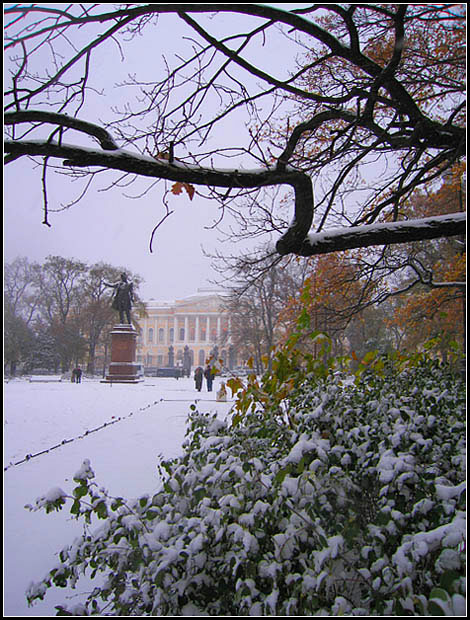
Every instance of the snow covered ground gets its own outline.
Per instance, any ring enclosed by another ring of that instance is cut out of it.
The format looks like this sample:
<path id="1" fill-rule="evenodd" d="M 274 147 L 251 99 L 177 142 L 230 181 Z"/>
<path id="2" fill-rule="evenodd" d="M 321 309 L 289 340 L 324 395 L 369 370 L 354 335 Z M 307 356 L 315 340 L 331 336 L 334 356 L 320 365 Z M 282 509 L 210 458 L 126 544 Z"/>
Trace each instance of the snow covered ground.
<path id="1" fill-rule="evenodd" d="M 200 412 L 216 412 L 223 419 L 230 410 L 232 402 L 216 402 L 216 394 L 220 381 L 215 380 L 213 392 L 195 391 L 193 379 L 149 378 L 137 385 L 107 384 L 85 378 L 81 384 L 66 382 L 33 382 L 17 379 L 4 384 L 4 616 L 55 616 L 55 605 L 63 603 L 66 597 L 77 595 L 77 590 L 50 589 L 43 601 L 28 607 L 24 591 L 32 581 L 39 581 L 56 564 L 56 553 L 81 533 L 82 524 L 71 519 L 67 508 L 57 513 L 30 512 L 23 506 L 35 503 L 36 498 L 56 486 L 70 493 L 75 485 L 71 479 L 86 458 L 90 460 L 98 484 L 108 490 L 110 494 L 131 499 L 158 489 L 160 482 L 156 469 L 159 455 L 169 459 L 180 454 L 190 405 L 198 400 Z"/>

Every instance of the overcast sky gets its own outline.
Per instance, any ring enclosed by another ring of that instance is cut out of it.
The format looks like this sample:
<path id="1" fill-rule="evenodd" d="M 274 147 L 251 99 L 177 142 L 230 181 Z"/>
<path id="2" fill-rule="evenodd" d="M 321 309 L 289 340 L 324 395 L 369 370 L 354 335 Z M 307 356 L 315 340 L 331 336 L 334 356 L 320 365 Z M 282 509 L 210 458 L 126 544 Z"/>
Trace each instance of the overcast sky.
<path id="1" fill-rule="evenodd" d="M 142 276 L 145 281 L 140 289 L 143 299 L 174 299 L 195 293 L 197 289 L 212 286 L 208 281 L 216 276 L 211 271 L 211 260 L 203 255 L 202 245 L 208 252 L 219 246 L 217 231 L 206 229 L 217 215 L 217 203 L 210 204 L 195 197 L 192 201 L 184 194 L 170 198 L 174 213 L 159 229 L 154 238 L 151 253 L 149 247 L 152 230 L 165 212 L 162 203 L 162 192 L 157 187 L 151 194 L 135 200 L 127 199 L 118 191 L 90 192 L 82 202 L 64 211 L 49 214 L 50 227 L 43 224 L 43 207 L 39 170 L 33 170 L 30 162 L 23 159 L 10 165 L 4 176 L 4 259 L 8 263 L 18 256 L 25 256 L 31 261 L 41 262 L 49 255 L 58 255 L 90 263 L 105 262 L 117 267 L 122 267 Z M 64 179 L 64 195 L 70 195 L 70 180 Z M 51 194 L 50 199 L 51 207 L 60 205 Z"/>
<path id="2" fill-rule="evenodd" d="M 175 211 L 157 232 L 153 242 L 153 253 L 149 248 L 152 230 L 166 212 L 162 204 L 163 190 L 158 187 L 139 199 L 126 199 L 125 194 L 137 195 L 143 184 L 123 190 L 101 191 L 91 190 L 79 204 L 66 210 L 60 210 L 62 206 L 80 193 L 82 187 L 54 171 L 49 172 L 49 227 L 43 224 L 43 201 L 41 183 L 41 169 L 24 157 L 6 166 L 4 173 L 4 261 L 9 262 L 20 255 L 41 263 L 48 255 L 58 255 L 91 263 L 104 262 L 127 269 L 145 278 L 139 293 L 145 299 L 174 299 L 195 293 L 198 288 L 207 288 L 216 276 L 211 270 L 211 260 L 204 255 L 203 247 L 209 252 L 222 248 L 217 230 L 208 230 L 219 217 L 218 203 L 201 200 L 196 195 L 192 201 L 185 193 L 170 197 L 170 207 Z M 118 64 L 119 54 L 114 50 L 108 56 L 101 51 L 99 55 L 99 80 L 111 80 L 112 71 Z M 138 48 L 134 55 L 129 49 L 121 66 L 121 76 L 132 72 L 136 63 L 142 64 L 146 56 Z M 85 112 L 79 116 L 87 120 L 107 119 L 109 107 L 116 102 L 107 96 L 95 104 L 103 106 L 95 116 Z M 159 28 L 159 36 L 170 36 L 172 45 L 177 39 L 179 20 L 172 15 L 174 28 Z M 164 46 L 159 46 L 158 54 L 171 54 Z M 272 53 L 267 56 L 279 66 L 279 59 Z M 149 44 L 145 36 L 135 45 Z M 233 126 L 233 133 L 237 133 L 240 128 Z M 9 69 L 5 59 L 5 72 Z M 172 46 L 176 53 L 179 46 Z M 265 48 L 261 54 L 266 57 Z M 151 60 L 155 66 L 155 56 Z"/>

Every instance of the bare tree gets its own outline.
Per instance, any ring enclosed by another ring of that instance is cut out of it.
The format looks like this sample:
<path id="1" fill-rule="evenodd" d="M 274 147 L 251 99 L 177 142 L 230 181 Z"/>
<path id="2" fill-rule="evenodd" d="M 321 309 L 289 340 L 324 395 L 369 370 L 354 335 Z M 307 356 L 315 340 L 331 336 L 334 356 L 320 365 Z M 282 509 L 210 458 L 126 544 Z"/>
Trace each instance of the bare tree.
<path id="1" fill-rule="evenodd" d="M 302 282 L 301 275 L 288 261 L 284 260 L 282 264 L 273 266 L 270 260 L 266 258 L 264 269 L 258 269 L 258 277 L 253 279 L 250 273 L 249 266 L 241 259 L 236 267 L 232 267 L 234 271 L 227 298 L 226 307 L 230 314 L 231 320 L 231 336 L 234 346 L 248 357 L 252 357 L 257 373 L 271 367 L 272 348 L 279 342 L 281 328 L 279 320 L 282 309 L 288 304 L 289 300 L 298 290 Z"/>
<path id="2" fill-rule="evenodd" d="M 78 363 L 87 357 L 87 372 L 94 374 L 96 349 L 101 344 L 106 344 L 110 337 L 109 332 L 116 321 L 116 313 L 111 306 L 111 294 L 103 281 L 116 281 L 125 269 L 102 263 L 89 265 L 77 260 L 50 255 L 43 264 L 31 263 L 25 258 L 18 258 L 5 266 L 4 288 L 5 340 L 7 344 L 6 357 L 13 363 L 19 362 L 21 350 L 29 352 L 27 339 L 42 333 L 54 349 L 54 353 L 61 358 L 63 368 L 66 369 L 72 360 Z M 136 288 L 136 311 L 140 314 L 145 313 L 145 307 L 138 295 L 138 288 L 142 278 L 136 274 L 128 273 Z"/>
<path id="3" fill-rule="evenodd" d="M 258 231 L 278 232 L 276 250 L 281 256 L 292 253 L 305 256 L 357 247 L 392 244 L 465 234 L 465 213 L 445 214 L 419 220 L 406 220 L 406 201 L 415 189 L 438 183 L 444 173 L 465 156 L 465 6 L 452 4 L 323 4 L 288 10 L 257 4 L 111 4 L 30 5 L 16 4 L 5 8 L 10 81 L 5 93 L 6 162 L 29 156 L 42 159 L 45 217 L 47 223 L 47 173 L 52 165 L 84 179 L 85 189 L 102 171 L 118 172 L 111 184 L 118 186 L 138 178 L 169 181 L 171 190 L 203 193 L 217 199 L 221 217 L 229 211 L 240 214 L 240 196 L 250 205 L 244 217 Z M 106 88 L 96 76 L 100 55 L 115 53 L 123 60 L 144 39 L 142 60 L 120 79 L 120 88 L 132 94 L 119 111 L 104 90 L 106 122 L 100 122 L 96 112 L 97 91 Z M 292 188 L 293 213 L 286 217 L 282 199 L 276 214 L 263 206 L 265 188 Z M 283 46 L 282 63 L 270 63 L 273 46 Z M 182 37 L 165 37 L 165 31 L 181 28 Z M 154 58 L 151 68 L 143 60 Z"/>
<path id="4" fill-rule="evenodd" d="M 110 290 L 103 282 L 112 282 L 119 281 L 120 274 L 125 270 L 121 267 L 116 267 L 103 263 L 99 263 L 90 266 L 87 273 L 87 277 L 83 284 L 82 294 L 79 301 L 80 305 L 77 309 L 77 320 L 86 336 L 87 348 L 87 373 L 95 374 L 96 356 L 97 350 L 101 344 L 107 347 L 111 344 L 109 332 L 116 322 L 117 318 L 116 311 L 112 308 Z M 138 287 L 142 280 L 140 276 L 128 273 L 129 278 L 135 285 L 135 294 L 136 310 L 141 314 L 145 312 L 144 304 L 138 297 Z"/>
<path id="5" fill-rule="evenodd" d="M 4 312 L 3 316 L 4 336 L 4 366 L 8 365 L 8 374 L 15 375 L 19 363 L 27 358 L 32 348 L 34 337 L 31 327 L 31 323 L 37 304 L 37 300 L 32 293 L 32 284 L 34 280 L 33 268 L 25 258 L 18 258 L 10 264 L 5 264 L 4 271 Z"/>
<path id="6" fill-rule="evenodd" d="M 39 301 L 33 290 L 36 277 L 37 266 L 30 264 L 28 260 L 24 257 L 18 257 L 13 262 L 4 264 L 4 305 L 9 307 L 11 313 L 16 317 L 20 318 L 28 325 L 30 325 L 36 313 Z"/>

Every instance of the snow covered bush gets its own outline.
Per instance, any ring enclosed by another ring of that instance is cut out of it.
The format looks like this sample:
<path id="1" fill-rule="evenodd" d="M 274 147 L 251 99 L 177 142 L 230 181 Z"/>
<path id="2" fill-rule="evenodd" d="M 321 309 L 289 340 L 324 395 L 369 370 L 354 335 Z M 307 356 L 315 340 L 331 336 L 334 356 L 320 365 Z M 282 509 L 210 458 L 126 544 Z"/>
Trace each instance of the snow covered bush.
<path id="1" fill-rule="evenodd" d="M 158 493 L 131 502 L 109 496 L 96 485 L 90 464 L 86 461 L 74 477 L 77 485 L 70 496 L 56 488 L 37 502 L 36 509 L 57 510 L 70 501 L 72 515 L 87 522 L 83 535 L 59 553 L 60 562 L 41 583 L 30 586 L 29 601 L 43 597 L 50 586 L 75 585 L 82 573 L 103 578 L 78 608 L 59 607 L 59 615 L 428 615 L 465 615 L 465 397 L 463 384 L 436 362 L 371 359 L 359 368 L 355 381 L 346 381 L 340 372 L 284 349 L 276 358 L 272 373 L 260 381 L 251 376 L 248 385 L 232 384 L 233 389 L 240 389 L 235 410 L 227 422 L 192 408 L 182 457 L 160 463 L 164 484 Z"/>

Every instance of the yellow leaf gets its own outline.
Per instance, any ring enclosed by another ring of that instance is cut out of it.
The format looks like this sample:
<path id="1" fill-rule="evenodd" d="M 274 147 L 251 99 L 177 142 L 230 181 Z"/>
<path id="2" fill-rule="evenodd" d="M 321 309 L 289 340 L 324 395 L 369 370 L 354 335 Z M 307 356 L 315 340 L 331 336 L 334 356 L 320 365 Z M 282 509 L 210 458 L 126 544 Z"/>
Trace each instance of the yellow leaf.
<path id="1" fill-rule="evenodd" d="M 227 382 L 227 386 L 231 389 L 232 393 L 232 395 L 234 395 L 241 389 L 243 389 L 243 385 L 242 381 L 238 378 L 229 378 Z"/>

